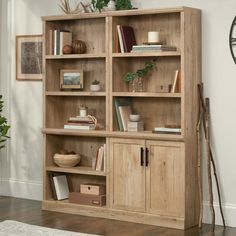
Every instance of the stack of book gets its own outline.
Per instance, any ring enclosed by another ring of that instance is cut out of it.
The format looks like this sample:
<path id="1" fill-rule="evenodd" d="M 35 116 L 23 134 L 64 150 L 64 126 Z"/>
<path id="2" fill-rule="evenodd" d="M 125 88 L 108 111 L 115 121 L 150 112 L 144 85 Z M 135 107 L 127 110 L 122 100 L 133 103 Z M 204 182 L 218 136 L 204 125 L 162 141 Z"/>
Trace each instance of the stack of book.
<path id="1" fill-rule="evenodd" d="M 115 98 L 115 108 L 120 132 L 121 131 L 128 131 L 128 127 L 129 117 L 131 113 L 132 115 L 131 103 L 131 99 L 129 98 Z"/>
<path id="2" fill-rule="evenodd" d="M 50 30 L 49 33 L 49 54 L 52 55 L 62 55 L 63 53 L 63 47 L 66 45 L 72 45 L 72 33 L 66 30 L 61 30 L 57 29 L 55 30 Z"/>
<path id="3" fill-rule="evenodd" d="M 160 44 L 152 45 L 145 44 L 141 45 L 136 45 L 132 46 L 132 48 L 131 52 L 147 52 L 164 51 L 176 51 L 177 49 L 176 47 L 172 46 L 164 45 Z"/>
<path id="4" fill-rule="evenodd" d="M 115 44 L 116 48 L 115 47 L 115 52 L 119 52 L 123 53 L 126 52 L 130 52 L 132 49 L 133 45 L 136 45 L 136 41 L 134 32 L 133 28 L 129 26 L 125 26 L 117 25 L 117 35 Z"/>
<path id="5" fill-rule="evenodd" d="M 67 122 L 68 123 L 64 125 L 64 129 L 71 129 L 88 130 L 95 130 L 96 126 L 93 120 L 88 116 L 78 116 L 74 117 L 70 117 Z"/>
<path id="6" fill-rule="evenodd" d="M 106 144 L 103 144 L 98 150 L 97 152 L 95 165 L 94 166 L 93 168 L 97 171 L 105 171 L 105 166 L 106 150 Z"/>

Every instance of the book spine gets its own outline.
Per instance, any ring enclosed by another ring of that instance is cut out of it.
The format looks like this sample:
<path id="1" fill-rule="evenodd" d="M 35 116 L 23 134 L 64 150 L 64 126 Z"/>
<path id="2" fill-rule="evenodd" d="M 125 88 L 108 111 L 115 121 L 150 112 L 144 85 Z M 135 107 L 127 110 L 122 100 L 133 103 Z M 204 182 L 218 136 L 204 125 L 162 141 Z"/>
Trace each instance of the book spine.
<path id="1" fill-rule="evenodd" d="M 119 25 L 117 25 L 117 30 L 119 41 L 121 52 L 122 53 L 124 53 L 124 46 L 121 33 L 121 28 L 120 30 L 121 26 Z"/>
<path id="2" fill-rule="evenodd" d="M 119 109 L 119 105 L 117 99 L 115 99 L 115 107 L 117 118 L 119 129 L 120 131 L 124 131 L 123 125 L 122 124 L 121 117 Z"/>
<path id="3" fill-rule="evenodd" d="M 94 130 L 95 128 L 95 126 L 83 125 L 64 125 L 64 129 L 71 129 L 86 130 Z"/>
<path id="4" fill-rule="evenodd" d="M 123 44 L 124 50 L 124 52 L 129 52 L 127 43 L 126 38 L 124 33 L 123 28 L 124 27 L 120 26 L 120 30 Z"/>

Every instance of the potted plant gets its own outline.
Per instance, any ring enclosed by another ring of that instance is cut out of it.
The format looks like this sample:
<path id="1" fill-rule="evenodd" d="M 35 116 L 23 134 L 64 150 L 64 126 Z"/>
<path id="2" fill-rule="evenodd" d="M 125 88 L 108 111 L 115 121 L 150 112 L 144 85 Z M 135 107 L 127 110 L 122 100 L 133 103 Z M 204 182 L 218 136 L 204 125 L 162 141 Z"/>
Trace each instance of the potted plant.
<path id="1" fill-rule="evenodd" d="M 0 95 L 0 149 L 4 148 L 5 147 L 5 143 L 8 137 L 9 139 L 9 136 L 7 134 L 10 127 L 7 123 L 7 119 L 1 114 L 3 109 L 3 103 L 4 103 L 2 99 L 2 95 Z"/>
<path id="2" fill-rule="evenodd" d="M 143 90 L 143 78 L 148 75 L 155 66 L 156 60 L 151 60 L 153 61 L 146 62 L 143 69 L 139 69 L 135 72 L 128 72 L 123 78 L 124 81 L 130 84 L 130 91 L 135 92 L 142 92 Z"/>
<path id="3" fill-rule="evenodd" d="M 92 81 L 92 82 L 90 86 L 90 90 L 94 92 L 100 91 L 101 87 L 100 81 L 96 80 Z"/>
<path id="4" fill-rule="evenodd" d="M 106 7 L 109 1 L 110 0 L 93 0 L 91 1 L 94 11 L 97 11 L 97 9 L 100 13 L 104 8 L 105 7 Z"/>
<path id="5" fill-rule="evenodd" d="M 130 0 L 116 0 L 116 9 L 119 10 L 129 10 L 133 8 L 133 7 Z"/>

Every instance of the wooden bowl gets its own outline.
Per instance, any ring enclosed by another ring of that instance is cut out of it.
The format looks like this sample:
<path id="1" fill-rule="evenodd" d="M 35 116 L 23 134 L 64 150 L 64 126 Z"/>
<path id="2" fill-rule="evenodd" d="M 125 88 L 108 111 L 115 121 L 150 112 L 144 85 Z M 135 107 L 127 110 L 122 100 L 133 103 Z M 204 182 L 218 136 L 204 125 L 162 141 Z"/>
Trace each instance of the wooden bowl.
<path id="1" fill-rule="evenodd" d="M 77 165 L 80 161 L 81 157 L 79 154 L 60 154 L 56 153 L 53 158 L 56 165 L 58 165 L 60 167 L 73 167 Z"/>

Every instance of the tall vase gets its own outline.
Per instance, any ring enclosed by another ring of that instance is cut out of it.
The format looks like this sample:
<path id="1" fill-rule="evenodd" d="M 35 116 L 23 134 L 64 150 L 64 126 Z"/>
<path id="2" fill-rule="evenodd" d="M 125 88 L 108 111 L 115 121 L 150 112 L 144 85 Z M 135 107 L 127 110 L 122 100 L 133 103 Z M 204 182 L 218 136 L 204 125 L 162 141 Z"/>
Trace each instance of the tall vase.
<path id="1" fill-rule="evenodd" d="M 116 9 L 116 4 L 114 0 L 110 0 L 107 5 L 106 10 L 107 11 L 115 11 Z"/>
<path id="2" fill-rule="evenodd" d="M 144 86 L 143 82 L 143 78 L 141 77 L 137 77 L 139 78 L 136 78 L 129 82 L 129 91 L 132 92 L 142 92 L 144 91 L 143 86 Z"/>

